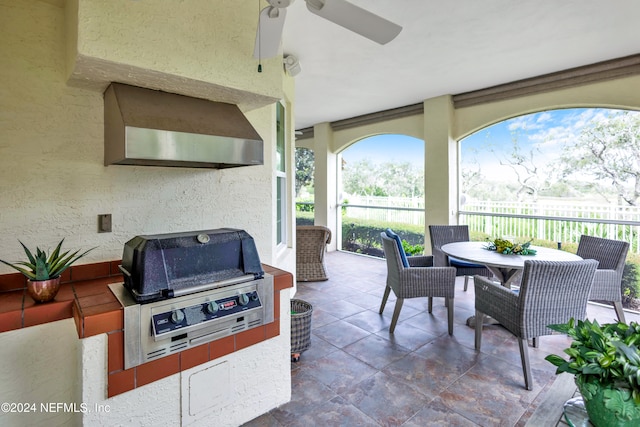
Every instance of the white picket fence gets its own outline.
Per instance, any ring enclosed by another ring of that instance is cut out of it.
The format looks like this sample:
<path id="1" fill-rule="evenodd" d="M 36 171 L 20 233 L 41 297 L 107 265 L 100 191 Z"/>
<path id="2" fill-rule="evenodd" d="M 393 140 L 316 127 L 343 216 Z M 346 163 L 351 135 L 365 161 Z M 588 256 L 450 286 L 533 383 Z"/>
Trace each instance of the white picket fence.
<path id="1" fill-rule="evenodd" d="M 524 238 L 533 238 L 568 243 L 577 243 L 582 234 L 586 234 L 629 242 L 633 253 L 640 253 L 640 208 L 631 206 L 601 205 L 585 202 L 556 200 L 534 203 L 467 201 L 461 209 L 459 223 L 469 225 L 470 230 L 481 232 L 494 237 L 510 236 Z M 345 216 L 381 221 L 424 225 L 424 199 L 410 198 L 360 197 L 350 196 L 345 208 Z"/>
<path id="2" fill-rule="evenodd" d="M 344 209 L 345 215 L 349 217 L 386 222 L 392 222 L 419 225 L 424 225 L 424 214 L 425 204 L 423 198 L 380 197 L 370 196 L 349 196 L 348 203 L 343 205 Z"/>

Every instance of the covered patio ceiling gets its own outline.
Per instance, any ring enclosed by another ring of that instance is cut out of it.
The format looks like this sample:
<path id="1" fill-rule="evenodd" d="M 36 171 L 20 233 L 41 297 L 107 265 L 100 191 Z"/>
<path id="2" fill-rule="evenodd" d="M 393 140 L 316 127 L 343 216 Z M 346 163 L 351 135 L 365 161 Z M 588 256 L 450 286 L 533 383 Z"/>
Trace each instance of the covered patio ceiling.
<path id="1" fill-rule="evenodd" d="M 536 2 L 528 0 L 458 0 L 451 2 L 431 0 L 349 0 L 356 4 L 403 26 L 403 30 L 396 39 L 386 45 L 379 45 L 310 13 L 303 0 L 298 0 L 289 7 L 283 37 L 283 53 L 298 56 L 303 71 L 296 78 L 295 125 L 297 129 L 418 103 L 426 99 L 448 94 L 459 94 L 533 77 L 640 53 L 640 40 L 637 29 L 637 18 L 640 14 L 640 3 L 636 0 L 573 0 Z"/>

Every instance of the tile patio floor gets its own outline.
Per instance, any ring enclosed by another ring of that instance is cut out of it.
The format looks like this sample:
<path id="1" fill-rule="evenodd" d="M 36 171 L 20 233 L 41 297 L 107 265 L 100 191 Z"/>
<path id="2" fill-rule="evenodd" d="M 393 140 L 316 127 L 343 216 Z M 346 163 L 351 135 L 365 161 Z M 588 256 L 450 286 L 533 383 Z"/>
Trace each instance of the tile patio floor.
<path id="1" fill-rule="evenodd" d="M 291 364 L 292 386 L 292 401 L 247 423 L 245 427 L 316 426 L 525 426 L 552 388 L 555 380 L 554 367 L 543 359 L 549 353 L 560 353 L 570 342 L 565 336 L 558 335 L 541 337 L 539 348 L 529 347 L 534 383 L 533 391 L 525 390 L 517 340 L 501 326 L 484 326 L 481 352 L 474 350 L 474 331 L 464 323 L 474 312 L 474 295 L 472 281 L 467 292 L 463 292 L 463 278 L 457 278 L 455 302 L 455 323 L 453 336 L 447 335 L 446 310 L 441 299 L 434 299 L 433 314 L 427 314 L 427 298 L 405 300 L 395 334 L 388 333 L 395 300 L 392 293 L 383 314 L 378 314 L 386 278 L 386 264 L 384 260 L 341 252 L 331 252 L 325 256 L 330 280 L 322 282 L 298 282 L 296 297 L 313 304 L 311 348 L 303 353 L 299 362 Z M 589 304 L 588 317 L 598 319 L 601 323 L 615 321 L 613 308 Z M 627 321 L 640 320 L 640 316 L 627 312 Z"/>

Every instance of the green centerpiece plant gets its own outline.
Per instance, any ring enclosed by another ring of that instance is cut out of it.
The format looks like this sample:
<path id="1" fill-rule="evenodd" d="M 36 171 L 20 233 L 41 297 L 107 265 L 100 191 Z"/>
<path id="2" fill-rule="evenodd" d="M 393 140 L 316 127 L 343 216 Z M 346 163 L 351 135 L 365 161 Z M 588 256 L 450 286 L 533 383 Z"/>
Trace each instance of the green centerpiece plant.
<path id="1" fill-rule="evenodd" d="M 535 255 L 537 250 L 530 248 L 531 242 L 534 240 L 532 239 L 524 243 L 514 243 L 509 240 L 505 239 L 498 239 L 491 241 L 486 244 L 485 249 L 508 255 L 510 254 L 517 255 Z"/>
<path id="2" fill-rule="evenodd" d="M 640 426 L 640 351 L 638 347 L 640 340 L 640 324 L 633 322 L 629 324 L 620 322 L 600 325 L 597 321 L 577 320 L 572 319 L 566 324 L 548 325 L 550 329 L 567 334 L 573 340 L 570 347 L 563 351 L 570 357 L 567 361 L 559 355 L 549 354 L 545 359 L 557 367 L 556 374 L 569 373 L 574 375 L 576 384 L 584 400 L 586 409 L 592 424 L 597 427 L 606 426 Z"/>
<path id="3" fill-rule="evenodd" d="M 27 279 L 27 289 L 32 298 L 38 302 L 45 302 L 53 299 L 59 288 L 61 274 L 66 270 L 74 263 L 95 248 L 89 249 L 81 253 L 77 250 L 73 252 L 67 251 L 62 252 L 61 248 L 64 240 L 64 237 L 58 244 L 54 250 L 49 254 L 37 247 L 36 248 L 35 254 L 20 241 L 28 260 L 13 263 L 0 259 L 1 262 L 13 268 L 23 274 Z"/>

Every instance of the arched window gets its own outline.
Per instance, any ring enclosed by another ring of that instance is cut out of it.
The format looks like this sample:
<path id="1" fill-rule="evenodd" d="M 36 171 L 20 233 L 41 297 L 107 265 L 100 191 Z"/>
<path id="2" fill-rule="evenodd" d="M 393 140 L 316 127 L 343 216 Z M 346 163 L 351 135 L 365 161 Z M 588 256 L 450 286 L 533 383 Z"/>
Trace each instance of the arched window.
<path id="1" fill-rule="evenodd" d="M 394 134 L 382 134 L 361 139 L 342 151 L 340 158 L 341 164 L 339 172 L 338 187 L 339 201 L 342 206 L 342 215 L 338 217 L 342 222 L 342 249 L 377 256 L 382 256 L 379 233 L 386 228 L 391 228 L 401 231 L 411 245 L 424 245 L 424 141 L 410 136 Z"/>
<path id="2" fill-rule="evenodd" d="M 638 276 L 640 267 L 640 112 L 599 108 L 577 108 L 544 111 L 512 118 L 482 129 L 460 141 L 460 223 L 469 225 L 471 231 L 481 238 L 512 238 L 523 242 L 533 238 L 536 245 L 562 248 L 574 252 L 582 234 L 629 242 L 630 246 L 623 282 L 623 306 L 636 309 L 640 306 Z"/>

